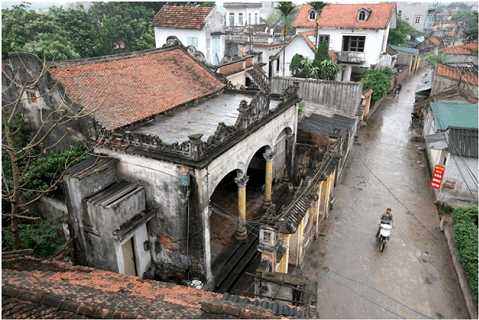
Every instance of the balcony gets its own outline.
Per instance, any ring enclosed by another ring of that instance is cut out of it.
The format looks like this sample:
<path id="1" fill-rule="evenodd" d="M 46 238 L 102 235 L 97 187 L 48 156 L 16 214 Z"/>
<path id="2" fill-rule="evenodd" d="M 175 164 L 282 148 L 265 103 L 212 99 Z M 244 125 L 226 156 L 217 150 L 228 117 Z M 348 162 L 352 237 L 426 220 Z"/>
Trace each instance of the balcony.
<path id="1" fill-rule="evenodd" d="M 342 52 L 339 52 L 339 61 L 342 62 L 361 64 L 365 63 L 365 53 L 363 52 L 343 51 L 340 51 Z"/>

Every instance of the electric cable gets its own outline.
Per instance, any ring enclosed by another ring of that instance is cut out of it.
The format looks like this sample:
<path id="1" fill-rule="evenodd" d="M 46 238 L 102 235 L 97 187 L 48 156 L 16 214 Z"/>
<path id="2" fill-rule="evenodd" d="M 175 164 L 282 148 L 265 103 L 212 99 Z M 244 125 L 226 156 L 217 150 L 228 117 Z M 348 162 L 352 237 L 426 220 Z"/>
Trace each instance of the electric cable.
<path id="1" fill-rule="evenodd" d="M 426 316 L 420 312 L 413 309 L 393 298 L 377 289 L 371 286 L 356 280 L 354 280 L 356 283 L 364 285 L 380 293 L 386 297 L 399 304 L 411 310 L 430 319 L 433 318 Z M 401 318 L 405 318 L 395 313 L 380 305 L 359 293 L 345 284 L 338 281 L 326 275 L 324 275 L 328 278 L 344 286 L 358 295 L 363 298 L 367 300 L 389 312 L 396 315 Z M 240 220 L 240 218 L 231 214 L 225 209 L 219 205 L 215 203 L 214 204 L 227 213 L 220 213 L 221 216 L 226 216 L 232 220 Z M 259 230 L 254 225 L 250 225 L 248 221 L 244 222 L 253 229 Z M 337 272 L 334 273 L 346 278 L 352 280 L 352 279 Z M 308 255 L 304 254 L 304 256 L 314 261 L 317 261 Z M 326 267 L 330 270 L 332 270 L 322 263 L 319 263 Z M 251 234 L 259 238 L 258 236 L 251 232 Z M 289 250 L 289 245 L 284 247 Z M 308 268 L 313 268 L 306 264 Z M 218 213 L 217 210 L 213 212 Z M 274 244 L 278 246 L 278 243 Z"/>

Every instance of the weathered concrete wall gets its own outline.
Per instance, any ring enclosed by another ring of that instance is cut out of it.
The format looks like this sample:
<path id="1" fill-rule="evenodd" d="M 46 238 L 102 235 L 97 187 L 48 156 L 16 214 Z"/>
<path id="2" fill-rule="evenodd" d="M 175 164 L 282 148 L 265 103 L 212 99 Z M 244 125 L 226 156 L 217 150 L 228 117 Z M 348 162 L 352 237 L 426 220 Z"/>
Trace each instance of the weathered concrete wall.
<path id="1" fill-rule="evenodd" d="M 68 206 L 69 218 L 69 227 L 74 243 L 75 262 L 82 265 L 93 266 L 91 259 L 87 259 L 86 252 L 88 245 L 83 231 L 85 224 L 90 225 L 87 208 L 84 199 L 91 196 L 112 184 L 118 181 L 114 161 L 113 161 L 99 168 L 95 172 L 83 174 L 80 173 L 71 175 L 67 175 L 68 179 L 65 183 L 65 187 L 66 201 Z"/>
<path id="2" fill-rule="evenodd" d="M 450 154 L 449 153 L 446 164 L 446 168 L 440 190 L 437 196 L 437 201 L 443 203 L 452 207 L 457 206 L 465 206 L 475 202 L 477 203 L 478 191 L 477 185 L 466 169 L 466 165 L 476 178 L 478 175 L 478 158 L 466 157 L 460 157 Z"/>
<path id="3" fill-rule="evenodd" d="M 478 97 L 478 89 L 477 84 L 475 85 L 454 79 L 444 77 L 440 76 L 435 73 L 433 76 L 432 85 L 431 96 L 437 94 L 455 87 L 459 86 L 460 89 L 464 90 L 465 93 L 473 97 Z"/>
<path id="4" fill-rule="evenodd" d="M 332 110 L 337 110 L 350 116 L 354 117 L 356 114 L 360 104 L 363 84 L 358 82 L 347 82 L 331 81 L 315 79 L 309 79 L 285 77 L 273 77 L 271 83 L 271 93 L 281 93 L 282 90 L 290 86 L 295 82 L 299 82 L 299 96 L 306 101 L 323 105 Z"/>
<path id="5" fill-rule="evenodd" d="M 409 66 L 412 62 L 413 58 L 413 54 L 408 53 L 404 52 L 398 51 L 396 64 L 403 65 L 401 64 L 407 65 Z"/>
<path id="6" fill-rule="evenodd" d="M 181 179 L 181 167 L 177 164 L 113 151 L 106 149 L 98 148 L 94 150 L 113 157 L 119 160 L 117 168 L 120 179 L 138 183 L 144 188 L 147 208 L 157 210 L 157 216 L 150 223 L 149 237 L 152 243 L 153 259 L 166 274 L 170 268 L 187 269 L 186 250 L 187 228 L 186 193 L 180 183 Z"/>
<path id="7" fill-rule="evenodd" d="M 30 133 L 37 133 L 40 127 L 45 124 L 40 133 L 46 133 L 55 123 L 60 116 L 59 110 L 65 110 L 64 114 L 71 111 L 71 115 L 78 114 L 82 109 L 79 105 L 75 105 L 65 94 L 65 90 L 61 84 L 51 77 L 51 75 L 38 57 L 29 53 L 12 53 L 6 58 L 2 59 L 2 104 L 7 110 L 11 110 L 14 102 L 19 99 L 22 99 L 16 111 L 22 113 L 29 120 L 25 127 L 26 131 Z M 93 120 L 89 117 L 84 117 L 73 121 L 69 121 L 59 125 L 46 138 L 43 143 L 44 146 L 49 146 L 57 144 L 55 148 L 64 149 L 73 144 L 78 140 L 85 140 L 89 135 L 88 130 L 91 126 Z M 26 82 L 35 83 L 34 87 L 30 85 L 22 95 L 21 88 Z M 52 116 L 47 124 L 43 122 L 50 115 Z M 12 79 L 16 79 L 16 85 L 12 84 Z"/>

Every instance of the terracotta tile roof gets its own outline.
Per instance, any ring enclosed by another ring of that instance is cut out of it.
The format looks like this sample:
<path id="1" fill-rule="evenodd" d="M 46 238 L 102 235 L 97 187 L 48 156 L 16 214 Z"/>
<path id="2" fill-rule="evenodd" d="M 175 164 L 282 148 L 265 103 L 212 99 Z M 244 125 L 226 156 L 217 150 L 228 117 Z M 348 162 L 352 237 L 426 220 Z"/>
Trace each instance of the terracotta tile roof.
<path id="1" fill-rule="evenodd" d="M 469 55 L 473 54 L 473 51 L 478 51 L 478 45 L 476 44 L 471 44 L 473 43 L 465 45 L 460 45 L 456 46 L 443 48 L 442 51 L 443 52 L 447 54 L 460 54 Z"/>
<path id="2" fill-rule="evenodd" d="M 144 56 L 115 60 L 107 62 L 94 62 L 82 65 L 51 68 L 49 72 L 65 86 L 67 95 L 75 102 L 83 106 L 86 111 L 94 111 L 94 118 L 109 130 L 115 129 L 144 119 L 171 109 L 185 103 L 214 93 L 223 88 L 224 84 L 197 62 L 188 54 L 180 48 L 169 50 L 160 50 Z"/>
<path id="3" fill-rule="evenodd" d="M 438 64 L 437 73 L 437 75 L 445 77 L 456 80 L 462 79 L 460 80 L 463 81 L 473 85 L 478 86 L 478 74 L 469 70 L 467 70 L 463 68 L 454 67 L 442 64 Z"/>
<path id="4" fill-rule="evenodd" d="M 396 5 L 395 3 L 391 3 L 381 2 L 383 3 L 371 4 L 329 4 L 323 8 L 319 16 L 319 28 L 345 28 L 368 29 L 386 29 L 394 12 Z M 308 4 L 303 4 L 294 20 L 292 24 L 293 27 L 303 27 L 312 28 L 316 27 L 316 22 L 308 20 L 308 11 L 313 7 Z M 372 11 L 369 17 L 366 21 L 357 21 L 357 13 L 361 8 L 366 8 Z"/>
<path id="5" fill-rule="evenodd" d="M 428 39 L 435 45 L 438 46 L 440 45 L 440 40 L 435 37 L 432 37 Z"/>
<path id="6" fill-rule="evenodd" d="M 194 288 L 151 280 L 146 280 L 133 276 L 81 266 L 75 266 L 63 262 L 23 257 L 25 258 L 2 260 L 2 296 L 20 300 L 20 304 L 27 305 L 31 302 L 47 310 L 41 318 L 60 318 L 64 317 L 79 318 L 150 318 L 156 319 L 189 318 L 236 318 L 235 313 L 243 318 L 281 318 L 270 311 L 259 307 L 239 304 L 229 303 L 224 309 L 220 303 L 218 313 L 214 315 L 203 312 L 204 306 L 209 312 L 211 308 L 206 308 L 209 302 L 222 301 L 222 294 L 201 290 Z M 2 318 L 13 318 L 17 316 L 29 317 L 31 315 L 13 306 L 6 309 L 4 299 L 2 310 Z M 17 300 L 13 300 L 8 303 L 16 304 Z M 70 313 L 61 314 L 66 311 Z M 49 306 L 54 308 L 44 308 Z"/>
<path id="7" fill-rule="evenodd" d="M 180 6 L 176 6 L 164 5 L 160 10 L 155 16 L 150 26 L 153 27 L 165 27 L 185 29 L 192 29 L 201 30 L 205 23 L 207 17 L 213 9 L 213 7 Z"/>
<path id="8" fill-rule="evenodd" d="M 297 28 L 295 27 L 311 28 L 315 28 L 316 26 L 316 21 L 314 20 L 308 20 L 308 16 L 309 10 L 314 8 L 309 4 L 302 4 L 302 5 L 291 25 L 292 27 Z"/>

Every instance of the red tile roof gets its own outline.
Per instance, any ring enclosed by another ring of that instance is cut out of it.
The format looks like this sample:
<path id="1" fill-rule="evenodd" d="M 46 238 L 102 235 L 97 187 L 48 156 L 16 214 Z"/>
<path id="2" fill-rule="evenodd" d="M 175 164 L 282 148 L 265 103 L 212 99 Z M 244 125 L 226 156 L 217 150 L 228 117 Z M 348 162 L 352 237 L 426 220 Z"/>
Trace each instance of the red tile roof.
<path id="1" fill-rule="evenodd" d="M 223 88 L 224 84 L 182 49 L 176 48 L 171 50 L 159 50 L 143 56 L 104 62 L 92 62 L 84 65 L 50 68 L 49 72 L 65 86 L 67 95 L 75 102 L 83 106 L 87 112 L 94 111 L 94 118 L 109 130 L 113 130 L 163 112 L 193 100 L 215 93 Z"/>
<path id="2" fill-rule="evenodd" d="M 180 6 L 176 6 L 164 5 L 152 20 L 151 27 L 165 27 L 185 29 L 192 29 L 201 30 L 205 23 L 207 17 L 213 9 L 213 7 Z"/>
<path id="3" fill-rule="evenodd" d="M 133 276 L 81 266 L 75 266 L 62 262 L 25 257 L 18 259 L 2 260 L 2 296 L 21 299 L 25 305 L 30 301 L 37 305 L 45 305 L 55 308 L 41 318 L 61 317 L 57 310 L 66 310 L 74 313 L 65 313 L 65 317 L 86 316 L 92 318 L 144 318 L 161 319 L 184 318 L 208 318 L 212 316 L 205 313 L 203 309 L 205 303 L 211 302 L 219 304 L 220 309 L 214 318 L 249 318 L 280 318 L 271 311 L 251 305 L 229 303 L 227 308 L 221 308 L 222 294 L 199 289 L 151 280 L 146 280 Z M 5 303 L 2 307 L 2 317 L 6 317 Z M 14 318 L 15 314 L 9 314 L 7 318 Z"/>
<path id="4" fill-rule="evenodd" d="M 435 37 L 432 37 L 428 39 L 435 45 L 438 46 L 440 45 L 440 40 Z"/>
<path id="5" fill-rule="evenodd" d="M 469 83 L 473 85 L 478 86 L 478 74 L 469 70 L 467 70 L 463 68 L 453 67 L 446 65 L 442 64 L 438 64 L 437 73 L 437 75 L 445 77 L 456 80 L 460 80 Z"/>
<path id="6" fill-rule="evenodd" d="M 469 44 L 443 48 L 442 51 L 443 52 L 447 54 L 462 54 L 469 55 L 473 54 L 474 51 L 478 51 L 478 45 L 476 44 L 471 43 Z"/>
<path id="7" fill-rule="evenodd" d="M 383 3 L 371 4 L 330 4 L 324 7 L 320 13 L 318 23 L 320 28 L 344 28 L 367 29 L 386 29 L 394 12 L 396 5 L 395 3 L 391 3 L 381 2 Z M 308 20 L 308 11 L 313 7 L 308 4 L 303 4 L 294 20 L 292 24 L 293 27 L 300 27 L 313 28 L 317 26 L 315 21 Z M 357 12 L 363 8 L 371 9 L 371 13 L 366 21 L 357 21 Z"/>

